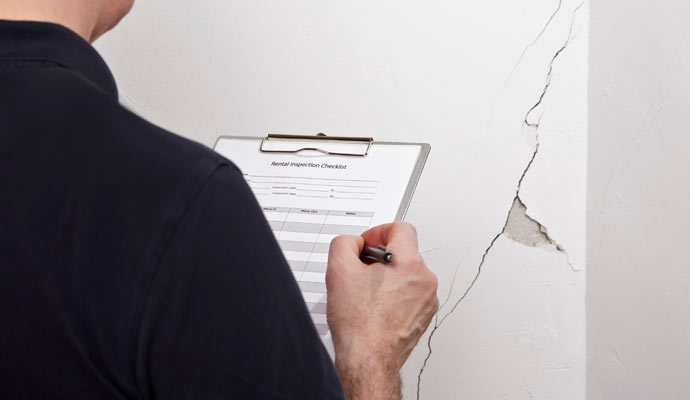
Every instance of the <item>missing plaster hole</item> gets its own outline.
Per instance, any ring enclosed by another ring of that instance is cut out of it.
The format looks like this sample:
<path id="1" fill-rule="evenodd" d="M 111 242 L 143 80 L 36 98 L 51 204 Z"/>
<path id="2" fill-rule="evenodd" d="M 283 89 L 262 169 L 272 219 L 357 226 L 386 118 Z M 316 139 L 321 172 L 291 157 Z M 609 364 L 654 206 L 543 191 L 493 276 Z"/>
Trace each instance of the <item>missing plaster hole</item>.
<path id="1" fill-rule="evenodd" d="M 565 253 L 565 249 L 549 236 L 547 229 L 540 223 L 527 214 L 527 208 L 517 195 L 509 212 L 504 230 L 504 234 L 513 241 L 531 247 L 554 246 L 557 251 Z"/>

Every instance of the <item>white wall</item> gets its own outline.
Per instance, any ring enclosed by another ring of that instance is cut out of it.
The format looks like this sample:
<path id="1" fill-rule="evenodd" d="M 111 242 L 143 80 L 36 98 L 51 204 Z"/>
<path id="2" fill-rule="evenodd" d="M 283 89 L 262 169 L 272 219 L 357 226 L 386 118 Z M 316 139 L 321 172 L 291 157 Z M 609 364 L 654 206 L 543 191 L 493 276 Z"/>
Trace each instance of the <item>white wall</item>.
<path id="1" fill-rule="evenodd" d="M 440 296 L 444 304 L 417 394 L 418 377 L 428 353 L 428 332 L 404 369 L 405 396 L 409 399 L 584 399 L 585 368 L 584 302 L 588 6 L 580 0 L 489 0 L 471 3 L 448 0 L 257 1 L 247 0 L 193 2 L 180 0 L 141 0 L 120 28 L 97 43 L 117 77 L 123 102 L 138 113 L 171 130 L 209 145 L 221 134 L 264 135 L 270 132 L 369 135 L 381 140 L 424 141 L 432 144 L 432 152 L 407 218 L 418 227 L 425 258 L 440 279 Z M 518 195 L 528 210 L 515 206 L 507 225 L 506 220 L 523 176 Z M 534 156 L 538 134 L 540 147 Z"/>
<path id="2" fill-rule="evenodd" d="M 688 181 L 690 170 L 690 4 L 685 0 L 644 1 L 599 0 L 592 2 L 589 111 L 588 241 L 587 324 L 588 351 L 587 398 L 591 400 L 608 399 L 690 399 L 690 236 L 690 188 Z"/>

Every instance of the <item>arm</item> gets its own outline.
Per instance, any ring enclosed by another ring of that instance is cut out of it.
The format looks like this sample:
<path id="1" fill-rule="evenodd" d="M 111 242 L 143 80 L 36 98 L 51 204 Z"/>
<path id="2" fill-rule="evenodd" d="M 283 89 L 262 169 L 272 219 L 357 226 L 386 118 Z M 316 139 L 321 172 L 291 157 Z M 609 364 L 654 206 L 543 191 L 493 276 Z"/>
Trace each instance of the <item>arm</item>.
<path id="1" fill-rule="evenodd" d="M 416 230 L 410 224 L 396 223 L 376 227 L 360 236 L 338 236 L 331 244 L 327 274 L 328 298 L 328 321 L 332 334 L 336 355 L 336 367 L 349 400 L 397 400 L 401 398 L 399 370 L 428 326 L 438 308 L 439 302 L 436 294 L 437 278 L 425 265 L 418 250 Z M 395 253 L 395 258 L 391 264 L 365 264 L 358 258 L 365 244 L 371 246 L 386 245 L 391 247 Z"/>

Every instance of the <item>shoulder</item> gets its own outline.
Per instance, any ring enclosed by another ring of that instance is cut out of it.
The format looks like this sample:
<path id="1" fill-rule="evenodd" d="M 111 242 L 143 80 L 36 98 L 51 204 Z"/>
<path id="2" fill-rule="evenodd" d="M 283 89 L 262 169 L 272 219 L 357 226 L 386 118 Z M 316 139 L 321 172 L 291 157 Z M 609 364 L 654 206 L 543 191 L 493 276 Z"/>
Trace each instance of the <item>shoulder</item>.
<path id="1" fill-rule="evenodd" d="M 136 181 L 147 180 L 160 180 L 159 185 L 170 185 L 192 179 L 201 179 L 219 166 L 226 165 L 239 172 L 231 162 L 205 146 L 177 135 L 150 123 L 119 104 L 113 97 L 105 93 L 79 74 L 64 68 L 56 67 L 19 73 L 4 86 L 13 93 L 11 100 L 0 94 L 0 103 L 4 99 L 9 104 L 0 104 L 10 118 L 5 121 L 31 133 L 34 143 L 48 145 L 83 162 L 83 166 L 91 169 L 114 172 Z"/>

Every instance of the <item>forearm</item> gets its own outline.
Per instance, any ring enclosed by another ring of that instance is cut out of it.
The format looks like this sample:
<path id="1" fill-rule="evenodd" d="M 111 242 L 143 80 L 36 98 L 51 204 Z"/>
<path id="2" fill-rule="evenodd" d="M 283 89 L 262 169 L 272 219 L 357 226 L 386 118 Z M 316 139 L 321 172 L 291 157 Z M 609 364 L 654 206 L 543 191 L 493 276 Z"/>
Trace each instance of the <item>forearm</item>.
<path id="1" fill-rule="evenodd" d="M 348 400 L 401 400 L 401 382 L 399 371 L 395 368 L 386 367 L 382 365 L 377 365 L 376 360 L 349 361 L 343 361 L 336 359 L 336 367 L 342 383 L 343 388 Z"/>

